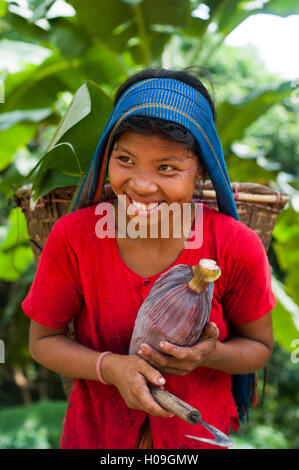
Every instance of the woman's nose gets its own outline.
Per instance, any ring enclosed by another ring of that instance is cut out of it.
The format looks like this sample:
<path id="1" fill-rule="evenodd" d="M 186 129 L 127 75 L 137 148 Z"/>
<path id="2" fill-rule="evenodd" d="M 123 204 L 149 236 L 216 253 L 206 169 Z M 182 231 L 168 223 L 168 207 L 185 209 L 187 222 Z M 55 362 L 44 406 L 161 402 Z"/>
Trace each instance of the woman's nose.
<path id="1" fill-rule="evenodd" d="M 130 181 L 130 186 L 133 191 L 138 194 L 143 195 L 147 195 L 151 193 L 157 192 L 158 187 L 154 180 L 152 173 L 138 173 L 138 174 L 131 178 Z"/>

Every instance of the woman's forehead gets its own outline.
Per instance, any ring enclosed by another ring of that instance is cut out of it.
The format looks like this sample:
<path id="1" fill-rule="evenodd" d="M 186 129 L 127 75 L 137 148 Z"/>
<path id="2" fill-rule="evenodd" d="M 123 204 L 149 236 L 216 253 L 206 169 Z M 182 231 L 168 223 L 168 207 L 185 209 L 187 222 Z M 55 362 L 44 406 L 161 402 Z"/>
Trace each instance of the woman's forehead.
<path id="1" fill-rule="evenodd" d="M 130 150 L 144 145 L 148 148 L 159 148 L 167 150 L 168 149 L 174 150 L 179 153 L 188 150 L 187 146 L 183 144 L 178 142 L 170 137 L 162 133 L 144 134 L 132 131 L 124 131 L 117 139 L 113 147 L 115 151 L 120 148 Z"/>
<path id="2" fill-rule="evenodd" d="M 186 146 L 172 139 L 163 136 L 161 137 L 157 135 L 144 135 L 136 133 L 131 133 L 135 135 L 126 135 L 116 141 L 113 148 L 113 152 L 117 154 L 124 152 L 127 156 L 132 157 L 138 161 L 144 161 L 158 163 L 162 164 L 164 162 L 172 163 L 174 164 L 185 163 L 191 159 L 198 160 L 198 157 Z"/>

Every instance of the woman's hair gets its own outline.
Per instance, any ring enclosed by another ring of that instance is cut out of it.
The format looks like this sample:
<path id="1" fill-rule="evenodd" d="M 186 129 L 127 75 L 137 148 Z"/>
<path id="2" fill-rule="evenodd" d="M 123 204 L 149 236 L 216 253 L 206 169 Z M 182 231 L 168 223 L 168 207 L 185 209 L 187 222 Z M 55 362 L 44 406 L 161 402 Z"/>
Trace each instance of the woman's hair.
<path id="1" fill-rule="evenodd" d="M 191 132 L 181 125 L 173 122 L 157 118 L 138 116 L 131 116 L 122 122 L 116 131 L 113 137 L 110 148 L 111 150 L 123 131 L 130 131 L 146 135 L 163 135 L 176 141 L 184 145 L 198 157 L 199 163 L 203 166 L 200 149 L 196 139 Z M 198 77 L 203 75 L 207 76 L 207 70 L 200 68 L 192 67 L 182 70 L 173 70 L 153 68 L 147 69 L 135 74 L 129 78 L 120 86 L 115 95 L 114 106 L 125 91 L 132 85 L 140 81 L 153 78 L 168 78 L 178 80 L 198 90 L 207 100 L 210 105 L 214 121 L 216 117 L 215 105 L 208 91 L 201 81 Z"/>

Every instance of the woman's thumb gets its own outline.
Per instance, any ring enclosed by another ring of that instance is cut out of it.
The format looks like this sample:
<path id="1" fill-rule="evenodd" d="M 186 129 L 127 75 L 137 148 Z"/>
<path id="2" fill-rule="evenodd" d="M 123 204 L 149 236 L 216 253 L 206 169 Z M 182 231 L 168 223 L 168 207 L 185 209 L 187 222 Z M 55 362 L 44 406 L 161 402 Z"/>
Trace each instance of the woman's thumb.
<path id="1" fill-rule="evenodd" d="M 217 325 L 213 322 L 208 322 L 210 323 L 207 323 L 202 334 L 202 337 L 212 337 L 219 334 Z"/>

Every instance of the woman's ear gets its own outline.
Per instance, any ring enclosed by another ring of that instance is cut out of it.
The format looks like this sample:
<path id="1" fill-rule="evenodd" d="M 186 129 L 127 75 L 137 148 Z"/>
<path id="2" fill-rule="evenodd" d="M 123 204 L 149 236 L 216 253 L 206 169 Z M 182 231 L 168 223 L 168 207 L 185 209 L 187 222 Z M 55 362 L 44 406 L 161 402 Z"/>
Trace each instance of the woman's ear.
<path id="1" fill-rule="evenodd" d="M 201 164 L 200 163 L 197 171 L 197 179 L 203 179 L 205 175 L 205 169 L 203 165 Z"/>

